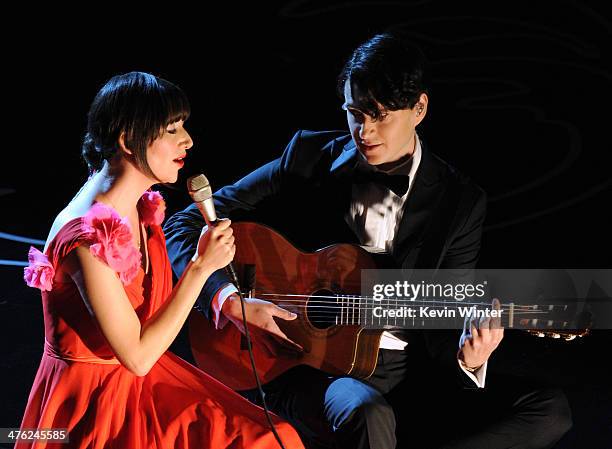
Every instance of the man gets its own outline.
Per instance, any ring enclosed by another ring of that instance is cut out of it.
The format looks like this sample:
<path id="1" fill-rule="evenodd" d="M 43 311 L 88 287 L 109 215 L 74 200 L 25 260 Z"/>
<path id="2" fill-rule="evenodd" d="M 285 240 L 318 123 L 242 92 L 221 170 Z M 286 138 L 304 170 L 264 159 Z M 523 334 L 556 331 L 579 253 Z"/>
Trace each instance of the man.
<path id="1" fill-rule="evenodd" d="M 428 151 L 414 130 L 426 115 L 429 101 L 423 75 L 423 58 L 420 52 L 388 33 L 376 36 L 356 49 L 338 78 L 350 132 L 298 132 L 280 157 L 214 194 L 218 214 L 237 220 L 259 221 L 276 229 L 301 248 L 313 250 L 334 243 L 356 243 L 386 250 L 402 268 L 473 268 L 477 262 L 486 202 L 485 193 L 466 177 Z M 308 367 L 294 368 L 265 386 L 267 401 L 271 408 L 293 424 L 309 447 L 372 448 L 396 448 L 396 434 L 403 438 L 402 447 L 513 447 L 551 447 L 571 425 L 567 403 L 561 392 L 509 383 L 484 388 L 487 362 L 504 335 L 487 320 L 463 335 L 458 353 L 459 333 L 432 331 L 384 334 L 375 375 L 363 382 L 347 377 L 334 378 Z M 235 325 L 242 329 L 239 298 L 229 280 L 220 271 L 206 285 L 199 299 L 200 308 L 218 326 Z M 204 220 L 193 205 L 171 217 L 165 227 L 169 252 L 177 275 L 181 273 L 193 251 Z M 257 342 L 275 352 L 278 337 L 287 339 L 273 319 L 295 319 L 291 313 L 262 300 L 247 300 L 247 319 L 256 331 Z M 255 391 L 243 393 L 257 402 Z M 396 417 L 402 421 L 396 430 Z"/>

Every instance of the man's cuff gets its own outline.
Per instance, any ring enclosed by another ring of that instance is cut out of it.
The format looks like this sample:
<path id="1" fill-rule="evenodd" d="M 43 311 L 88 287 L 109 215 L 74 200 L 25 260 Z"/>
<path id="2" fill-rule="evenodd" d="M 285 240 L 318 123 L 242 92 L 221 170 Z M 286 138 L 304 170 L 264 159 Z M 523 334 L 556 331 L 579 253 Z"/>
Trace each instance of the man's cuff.
<path id="1" fill-rule="evenodd" d="M 483 364 L 480 368 L 473 372 L 467 370 L 465 365 L 461 359 L 457 359 L 459 365 L 462 371 L 476 384 L 478 388 L 484 388 L 485 386 L 486 374 L 488 361 Z"/>
<path id="2" fill-rule="evenodd" d="M 216 329 L 221 329 L 225 326 L 228 321 L 228 319 L 223 315 L 222 310 L 223 305 L 227 298 L 238 291 L 234 285 L 229 283 L 224 285 L 221 289 L 219 289 L 213 298 L 211 304 L 211 308 L 213 312 L 213 316 L 212 316 Z"/>

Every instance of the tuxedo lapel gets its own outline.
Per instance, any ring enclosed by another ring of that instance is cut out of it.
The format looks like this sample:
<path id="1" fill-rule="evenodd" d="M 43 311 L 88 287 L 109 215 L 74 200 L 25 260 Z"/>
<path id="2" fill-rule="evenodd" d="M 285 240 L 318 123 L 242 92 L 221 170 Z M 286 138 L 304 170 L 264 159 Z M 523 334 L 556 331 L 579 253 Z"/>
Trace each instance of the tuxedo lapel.
<path id="1" fill-rule="evenodd" d="M 358 238 L 346 223 L 345 216 L 348 212 L 350 207 L 352 194 L 352 180 L 354 171 L 358 161 L 359 155 L 358 151 L 352 139 L 350 139 L 346 144 L 342 145 L 342 142 L 335 141 L 331 150 L 333 155 L 338 155 L 332 162 L 329 169 L 329 173 L 328 182 L 323 189 L 328 204 L 332 205 L 328 222 L 330 226 L 334 227 L 332 234 L 334 235 L 335 243 L 339 242 L 350 243 L 359 243 Z"/>
<path id="2" fill-rule="evenodd" d="M 396 233 L 393 255 L 395 260 L 402 265 L 412 265 L 416 259 L 415 247 L 420 244 L 426 232 L 431 231 L 430 226 L 434 211 L 444 195 L 447 188 L 446 168 L 422 145 L 422 158 L 410 193 L 404 206 L 403 214 Z"/>
<path id="3" fill-rule="evenodd" d="M 330 174 L 334 177 L 340 179 L 347 177 L 351 177 L 358 161 L 359 153 L 353 140 L 351 139 L 343 146 L 339 155 L 332 163 L 330 167 Z M 338 152 L 339 148 L 332 148 L 332 155 Z M 336 140 L 334 144 L 339 146 L 340 145 Z"/>

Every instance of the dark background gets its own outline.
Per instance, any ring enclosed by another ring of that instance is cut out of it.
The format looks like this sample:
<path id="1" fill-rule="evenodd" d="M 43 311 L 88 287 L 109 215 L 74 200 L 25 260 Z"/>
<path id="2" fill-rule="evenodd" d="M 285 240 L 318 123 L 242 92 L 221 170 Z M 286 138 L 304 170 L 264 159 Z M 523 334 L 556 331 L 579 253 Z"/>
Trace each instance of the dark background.
<path id="1" fill-rule="evenodd" d="M 598 2 L 493 2 L 389 1 L 371 2 L 297 1 L 288 3 L 268 2 L 252 6 L 233 4 L 189 10 L 179 3 L 144 7 L 135 14 L 106 5 L 75 20 L 50 20 L 46 15 L 5 17 L 18 23 L 17 32 L 3 32 L 4 113 L 2 177 L 0 181 L 1 231 L 44 240 L 55 214 L 62 209 L 87 177 L 79 150 L 89 104 L 105 80 L 118 73 L 143 69 L 181 85 L 191 100 L 193 112 L 186 126 L 196 141 L 175 191 L 165 192 L 170 213 L 190 202 L 183 188 L 185 176 L 204 171 L 216 188 L 229 183 L 278 155 L 297 129 L 346 129 L 345 118 L 335 91 L 337 73 L 353 48 L 377 32 L 398 27 L 423 49 L 430 63 L 430 106 L 419 133 L 434 152 L 473 177 L 490 195 L 480 266 L 490 268 L 612 268 L 610 212 L 612 201 L 610 124 L 612 18 Z M 610 353 L 610 332 L 594 331 L 590 337 L 570 343 L 529 338 L 509 332 L 490 368 L 564 386 L 573 407 L 575 426 L 558 446 L 565 448 L 608 448 L 612 437 L 612 393 L 607 357 Z M 43 331 L 39 292 L 22 285 L 22 267 L 0 266 L 0 306 L 2 398 L 0 409 L 0 427 L 18 426 L 41 354 Z M 26 261 L 28 245 L 0 239 L 0 259 Z"/>

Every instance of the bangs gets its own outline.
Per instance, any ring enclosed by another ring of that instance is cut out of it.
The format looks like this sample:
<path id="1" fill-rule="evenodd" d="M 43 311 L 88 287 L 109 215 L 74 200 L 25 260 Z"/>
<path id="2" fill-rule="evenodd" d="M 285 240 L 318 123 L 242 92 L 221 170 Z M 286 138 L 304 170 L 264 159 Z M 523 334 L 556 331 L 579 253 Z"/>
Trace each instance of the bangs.
<path id="1" fill-rule="evenodd" d="M 368 115 L 373 118 L 378 118 L 382 113 L 374 96 L 371 91 L 365 91 L 360 90 L 358 94 L 353 96 L 353 103 L 356 108 L 360 111 Z"/>
<path id="2" fill-rule="evenodd" d="M 161 109 L 164 117 L 164 121 L 160 127 L 165 127 L 170 124 L 180 121 L 185 122 L 189 118 L 191 111 L 189 102 L 184 92 L 172 84 L 160 79 L 159 82 L 162 101 L 162 105 Z"/>
<path id="3" fill-rule="evenodd" d="M 387 96 L 384 88 L 377 82 L 372 82 L 357 71 L 354 71 L 347 81 L 351 83 L 351 93 L 354 106 L 359 110 L 376 120 L 380 119 L 387 111 L 397 110 L 403 108 L 391 97 Z"/>
<path id="4" fill-rule="evenodd" d="M 191 110 L 189 102 L 183 91 L 175 85 L 165 80 L 146 74 L 141 81 L 140 89 L 135 89 L 129 100 L 124 122 L 120 127 L 125 131 L 127 140 L 140 146 L 151 144 L 156 138 L 160 137 L 167 125 L 174 123 L 181 120 L 186 121 L 190 115 Z"/>

